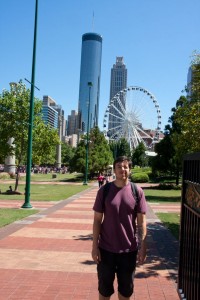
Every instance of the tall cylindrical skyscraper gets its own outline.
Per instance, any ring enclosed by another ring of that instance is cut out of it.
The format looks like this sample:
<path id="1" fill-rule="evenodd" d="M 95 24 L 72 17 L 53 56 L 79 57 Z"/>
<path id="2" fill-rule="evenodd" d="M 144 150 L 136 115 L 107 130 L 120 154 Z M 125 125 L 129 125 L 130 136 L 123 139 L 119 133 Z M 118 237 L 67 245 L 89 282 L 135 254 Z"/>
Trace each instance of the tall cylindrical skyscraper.
<path id="1" fill-rule="evenodd" d="M 88 127 L 90 131 L 90 129 L 98 125 L 99 106 L 100 88 L 101 63 L 102 49 L 102 36 L 98 34 L 94 33 L 87 33 L 82 36 L 81 66 L 80 69 L 79 101 L 78 102 L 79 124 L 79 129 L 86 133 Z M 87 123 L 89 119 L 89 124 Z"/>

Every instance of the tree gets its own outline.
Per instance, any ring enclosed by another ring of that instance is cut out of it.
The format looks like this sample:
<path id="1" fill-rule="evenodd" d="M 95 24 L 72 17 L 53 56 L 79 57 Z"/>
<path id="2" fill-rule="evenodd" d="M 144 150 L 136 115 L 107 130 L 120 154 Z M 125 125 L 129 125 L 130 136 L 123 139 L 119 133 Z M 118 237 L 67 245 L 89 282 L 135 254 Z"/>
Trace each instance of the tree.
<path id="1" fill-rule="evenodd" d="M 138 166 L 143 167 L 147 165 L 148 161 L 146 154 L 145 155 L 146 148 L 143 142 L 140 142 L 138 146 L 134 149 L 132 156 L 132 161 L 133 165 L 137 165 Z"/>
<path id="2" fill-rule="evenodd" d="M 70 163 L 70 161 L 73 157 L 75 153 L 75 148 L 74 148 L 67 143 L 62 143 L 61 147 L 62 163 L 66 165 L 67 167 Z"/>
<path id="3" fill-rule="evenodd" d="M 180 127 L 181 131 L 178 136 L 178 137 L 174 133 L 172 138 L 175 146 L 176 152 L 178 152 L 182 155 L 188 153 L 196 152 L 200 151 L 200 137 L 199 133 L 200 127 L 200 102 L 187 102 L 184 106 L 179 108 L 176 112 L 175 116 L 175 120 Z"/>
<path id="4" fill-rule="evenodd" d="M 30 92 L 20 79 L 19 83 L 12 83 L 10 91 L 4 90 L 0 97 L 0 155 L 4 161 L 7 155 L 15 155 L 17 164 L 18 167 L 26 162 L 28 139 L 29 105 L 30 105 Z M 44 124 L 41 114 L 42 104 L 41 100 L 34 98 L 34 112 L 33 135 L 33 151 L 32 160 L 33 164 L 39 164 L 45 162 L 55 162 L 55 147 L 59 142 L 57 130 L 52 128 L 48 125 Z M 9 138 L 14 138 L 14 143 L 10 145 L 7 143 Z M 18 177 L 17 177 L 15 190 L 17 187 Z"/>
<path id="5" fill-rule="evenodd" d="M 173 159 L 175 152 L 174 148 L 170 134 L 167 133 L 166 132 L 164 137 L 159 143 L 155 144 L 155 151 L 157 154 L 156 156 L 151 158 L 151 162 L 152 172 L 155 174 L 157 171 L 166 173 L 169 171 L 172 173 L 174 170 Z"/>
<path id="6" fill-rule="evenodd" d="M 174 172 L 176 176 L 176 184 L 179 185 L 179 174 L 181 170 L 182 166 L 182 152 L 177 150 L 176 146 L 180 136 L 182 130 L 180 124 L 176 120 L 176 114 L 178 109 L 185 106 L 187 102 L 187 97 L 182 96 L 176 101 L 176 107 L 171 109 L 173 115 L 169 119 L 169 124 L 165 126 L 164 138 L 155 146 L 155 151 L 158 155 L 152 158 L 151 159 L 152 170 L 155 174 L 156 171 L 163 172 L 170 172 L 170 173 Z"/>
<path id="7" fill-rule="evenodd" d="M 34 164 L 41 165 L 39 164 L 45 165 L 52 164 L 52 165 L 56 163 L 56 147 L 60 142 L 57 129 L 53 128 L 48 124 L 45 124 L 40 118 L 33 131 L 33 139 L 32 156 L 32 160 Z"/>
<path id="8" fill-rule="evenodd" d="M 190 64 L 191 78 L 191 82 L 189 82 L 186 88 L 186 90 L 188 93 L 188 99 L 193 102 L 197 102 L 200 101 L 200 53 L 197 52 L 199 51 L 194 51 L 192 57 L 191 66 Z"/>
<path id="9" fill-rule="evenodd" d="M 88 167 L 88 171 L 89 173 L 92 178 L 95 173 L 104 171 L 108 166 L 110 164 L 113 162 L 113 157 L 108 143 L 105 138 L 103 133 L 101 132 L 100 131 L 98 127 L 94 127 L 91 131 L 89 135 L 89 144 Z M 85 168 L 86 146 L 86 134 L 79 143 L 75 151 L 75 153 L 73 157 L 70 162 L 70 170 L 73 171 L 77 171 L 83 173 L 85 172 Z"/>
<path id="10" fill-rule="evenodd" d="M 81 139 L 77 146 L 77 148 L 75 150 L 74 156 L 70 159 L 69 164 L 69 168 L 70 172 L 77 172 L 84 173 L 85 169 L 85 165 L 86 149 L 86 138 L 87 137 L 83 136 L 83 139 Z"/>
<path id="11" fill-rule="evenodd" d="M 154 158 L 152 159 L 153 167 L 158 170 L 170 170 L 175 172 L 176 176 L 176 184 L 180 183 L 179 182 L 179 174 L 182 168 L 182 164 L 183 156 L 188 153 L 200 151 L 200 137 L 199 133 L 200 123 L 200 56 L 196 51 L 193 55 L 193 59 L 191 63 L 191 81 L 186 88 L 187 97 L 181 96 L 176 103 L 176 107 L 172 108 L 172 115 L 169 119 L 169 124 L 165 128 L 165 135 L 164 140 L 157 144 L 155 150 L 159 154 Z"/>
<path id="12" fill-rule="evenodd" d="M 108 165 L 112 164 L 113 160 L 113 156 L 108 143 L 103 133 L 101 132 L 100 131 L 98 127 L 95 127 L 91 130 L 90 135 L 90 139 L 89 156 L 90 160 L 89 161 L 89 170 L 92 177 L 94 173 L 99 172 L 103 172 L 108 166 Z"/>
<path id="13" fill-rule="evenodd" d="M 121 138 L 120 140 L 116 141 L 112 141 L 110 145 L 110 148 L 113 153 L 113 157 L 115 158 L 120 156 L 124 156 L 131 157 L 131 153 L 130 146 L 128 142 L 125 138 Z"/>

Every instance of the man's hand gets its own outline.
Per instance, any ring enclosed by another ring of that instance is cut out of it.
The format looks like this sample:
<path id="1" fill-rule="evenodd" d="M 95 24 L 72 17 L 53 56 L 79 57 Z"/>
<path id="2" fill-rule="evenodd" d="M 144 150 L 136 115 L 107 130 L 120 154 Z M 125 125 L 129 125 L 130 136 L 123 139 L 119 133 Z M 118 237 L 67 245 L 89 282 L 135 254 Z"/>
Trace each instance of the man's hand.
<path id="1" fill-rule="evenodd" d="M 138 213 L 137 216 L 137 226 L 138 244 L 138 258 L 137 256 L 138 262 L 139 264 L 143 264 L 145 262 L 146 258 L 146 242 L 147 234 L 146 219 L 146 215 L 144 214 Z"/>
<path id="2" fill-rule="evenodd" d="M 94 248 L 92 248 L 92 253 L 91 254 L 94 261 L 98 264 L 101 260 L 101 256 L 100 251 L 98 247 Z"/>
<path id="3" fill-rule="evenodd" d="M 137 259 L 139 264 L 143 264 L 145 262 L 146 258 L 146 244 L 144 240 L 142 247 L 141 245 L 141 247 L 138 251 Z"/>
<path id="4" fill-rule="evenodd" d="M 92 250 L 91 254 L 94 261 L 98 264 L 101 259 L 100 251 L 98 245 L 99 238 L 101 227 L 101 225 L 103 217 L 103 213 L 95 212 L 94 213 L 93 231 L 93 237 Z"/>

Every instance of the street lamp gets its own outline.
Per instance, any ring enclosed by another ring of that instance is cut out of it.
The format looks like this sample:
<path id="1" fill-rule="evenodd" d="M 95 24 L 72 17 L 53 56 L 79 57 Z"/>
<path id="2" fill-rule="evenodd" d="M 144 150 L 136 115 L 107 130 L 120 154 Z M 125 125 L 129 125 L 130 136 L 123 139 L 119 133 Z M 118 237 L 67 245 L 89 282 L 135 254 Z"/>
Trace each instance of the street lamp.
<path id="1" fill-rule="evenodd" d="M 85 168 L 85 178 L 83 184 L 83 185 L 87 185 L 88 184 L 87 179 L 88 181 L 88 160 L 89 144 L 89 125 L 90 121 L 89 123 L 90 117 L 90 98 L 91 88 L 93 84 L 91 83 L 93 82 L 88 82 L 89 91 L 89 95 L 88 112 L 87 129 L 86 147 L 86 151 Z"/>
<path id="2" fill-rule="evenodd" d="M 32 66 L 32 70 L 31 87 L 30 104 L 29 113 L 29 117 L 28 138 L 28 145 L 27 156 L 26 177 L 25 200 L 24 205 L 23 203 L 22 208 L 32 208 L 32 206 L 30 203 L 30 180 L 31 176 L 32 156 L 32 134 L 33 124 L 34 104 L 34 98 L 35 78 L 35 70 L 36 50 L 36 45 L 37 29 L 37 25 L 38 5 L 38 0 L 36 0 L 35 9 L 35 13 L 34 34 L 33 51 Z"/>

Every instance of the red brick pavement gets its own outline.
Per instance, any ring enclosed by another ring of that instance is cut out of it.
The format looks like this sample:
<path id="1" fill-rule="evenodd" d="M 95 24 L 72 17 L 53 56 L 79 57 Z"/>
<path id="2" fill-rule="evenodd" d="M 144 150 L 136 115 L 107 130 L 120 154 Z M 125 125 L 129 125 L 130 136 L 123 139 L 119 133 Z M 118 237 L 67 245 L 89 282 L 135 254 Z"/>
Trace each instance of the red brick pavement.
<path id="1" fill-rule="evenodd" d="M 92 207 L 97 190 L 96 186 L 81 193 L 76 197 L 56 203 L 40 202 L 33 204 L 37 208 L 42 208 L 40 213 L 0 229 L 0 300 L 13 299 L 46 300 L 44 299 L 67 300 L 98 300 L 96 266 L 92 261 L 90 253 L 91 249 L 91 244 L 92 222 L 93 216 Z M 149 249 L 147 262 L 144 266 L 137 268 L 135 280 L 135 291 L 130 300 L 177 300 L 179 299 L 176 289 L 174 270 L 168 268 L 167 264 L 158 247 L 156 230 L 164 230 L 150 208 L 148 216 L 149 221 L 148 240 Z M 111 299 L 117 300 L 117 291 Z M 20 208 L 21 203 L 11 201 Z M 10 201 L 6 201 L 8 205 Z"/>

